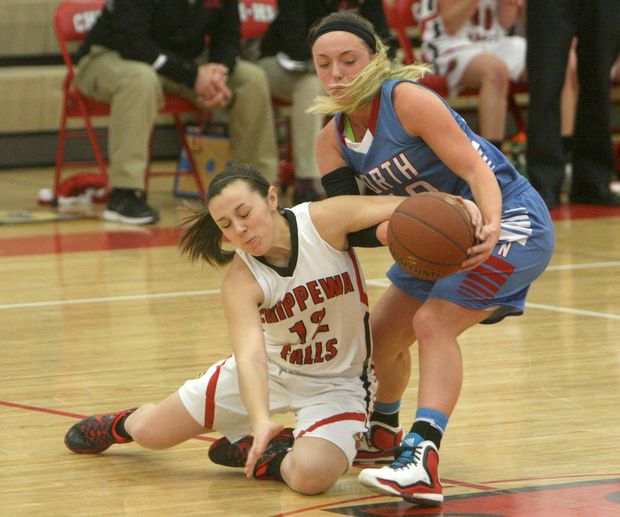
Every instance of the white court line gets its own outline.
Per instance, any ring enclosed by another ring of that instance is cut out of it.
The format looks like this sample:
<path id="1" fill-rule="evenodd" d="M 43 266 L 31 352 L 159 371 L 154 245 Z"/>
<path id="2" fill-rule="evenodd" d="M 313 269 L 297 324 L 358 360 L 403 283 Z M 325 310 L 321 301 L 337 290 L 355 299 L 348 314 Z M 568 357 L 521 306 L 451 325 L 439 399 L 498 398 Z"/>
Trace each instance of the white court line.
<path id="1" fill-rule="evenodd" d="M 161 293 L 138 295 L 132 295 L 107 297 L 52 301 L 11 304 L 0 305 L 0 310 L 7 309 L 36 308 L 85 304 L 114 302 L 119 301 L 131 301 L 153 299 L 159 299 L 185 297 L 198 296 L 206 296 L 219 294 L 220 289 L 214 290 L 192 291 L 179 292 Z"/>
<path id="2" fill-rule="evenodd" d="M 554 306 L 526 302 L 526 307 L 529 308 L 539 309 L 576 315 L 583 316 L 590 316 L 594 317 L 607 319 L 620 320 L 620 315 L 605 313 L 594 311 L 581 310 L 577 309 L 565 308 Z"/>
<path id="3" fill-rule="evenodd" d="M 0 310 L 50 307 L 123 301 L 132 301 L 199 296 L 207 296 L 219 294 L 219 289 L 192 291 L 119 296 L 66 300 L 61 300 L 0 305 Z M 525 307 L 563 313 L 609 319 L 620 320 L 620 315 L 591 311 L 587 311 L 533 303 L 528 302 Z M 549 266 L 546 271 L 556 271 L 612 267 L 620 266 L 620 261 L 611 261 L 609 262 L 602 262 L 568 265 Z M 386 287 L 390 284 L 388 279 L 370 279 L 366 280 L 367 285 L 375 287 Z"/>
<path id="4" fill-rule="evenodd" d="M 600 268 L 615 267 L 620 266 L 620 261 L 611 261 L 607 262 L 586 263 L 582 264 L 572 264 L 562 265 L 548 266 L 546 271 L 563 271 L 568 270 L 591 269 Z"/>

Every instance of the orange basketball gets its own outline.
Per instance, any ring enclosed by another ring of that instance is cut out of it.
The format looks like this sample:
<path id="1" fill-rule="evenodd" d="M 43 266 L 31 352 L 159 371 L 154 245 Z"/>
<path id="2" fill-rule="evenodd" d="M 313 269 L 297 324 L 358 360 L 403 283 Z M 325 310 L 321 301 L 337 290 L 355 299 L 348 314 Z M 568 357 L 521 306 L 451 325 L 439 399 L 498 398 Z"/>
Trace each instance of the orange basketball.
<path id="1" fill-rule="evenodd" d="M 467 249 L 475 243 L 474 228 L 471 223 L 469 215 L 465 207 L 452 195 L 439 192 L 429 192 L 414 195 L 402 202 L 397 208 L 390 219 L 387 232 L 389 250 L 396 263 L 404 270 L 416 278 L 433 281 L 455 273 L 467 256 Z"/>

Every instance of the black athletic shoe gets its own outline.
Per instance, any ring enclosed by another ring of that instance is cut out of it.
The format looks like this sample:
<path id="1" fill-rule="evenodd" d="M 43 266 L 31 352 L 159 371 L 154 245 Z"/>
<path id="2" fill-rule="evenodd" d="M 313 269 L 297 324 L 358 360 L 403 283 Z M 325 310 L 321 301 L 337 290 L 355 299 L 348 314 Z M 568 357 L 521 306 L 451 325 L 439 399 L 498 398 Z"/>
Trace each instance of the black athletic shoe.
<path id="1" fill-rule="evenodd" d="M 114 188 L 111 192 L 103 216 L 104 220 L 136 225 L 152 224 L 159 220 L 159 213 L 147 204 L 145 192 L 140 190 Z"/>
<path id="2" fill-rule="evenodd" d="M 225 437 L 220 438 L 210 446 L 208 454 L 211 461 L 216 464 L 232 467 L 244 467 L 247 460 L 248 454 L 253 442 L 253 436 L 248 435 L 233 443 L 232 443 Z M 288 448 L 292 446 L 294 439 L 292 428 L 285 428 L 269 442 L 268 450 L 275 446 L 279 449 L 284 447 Z"/>
<path id="3" fill-rule="evenodd" d="M 270 463 L 278 456 L 280 459 L 280 465 L 284 456 L 292 445 L 292 440 L 289 445 L 284 441 L 279 441 L 274 438 L 269 444 L 265 451 L 256 463 L 253 473 L 253 478 L 264 480 L 278 480 L 282 481 L 282 477 L 275 477 L 272 471 L 270 474 L 269 467 Z"/>
<path id="4" fill-rule="evenodd" d="M 131 438 L 126 438 L 119 435 L 116 431 L 116 425 L 120 419 L 134 412 L 136 408 L 120 412 L 98 415 L 88 417 L 73 425 L 65 435 L 65 445 L 72 451 L 76 453 L 87 454 L 96 454 L 104 451 L 114 444 L 118 444 L 127 443 L 133 441 Z"/>

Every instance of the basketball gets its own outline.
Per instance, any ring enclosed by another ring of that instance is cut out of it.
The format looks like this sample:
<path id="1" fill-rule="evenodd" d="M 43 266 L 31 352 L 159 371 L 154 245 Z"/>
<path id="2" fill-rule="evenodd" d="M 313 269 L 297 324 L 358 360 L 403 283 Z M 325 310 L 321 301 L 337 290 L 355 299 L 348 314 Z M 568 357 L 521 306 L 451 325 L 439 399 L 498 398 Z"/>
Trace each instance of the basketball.
<path id="1" fill-rule="evenodd" d="M 414 195 L 401 203 L 394 212 L 389 221 L 387 235 L 389 251 L 397 264 L 404 270 L 416 278 L 433 281 L 455 273 L 467 256 L 467 249 L 475 243 L 474 228 L 471 223 L 467 210 L 456 197 L 449 194 L 437 192 L 428 192 Z"/>

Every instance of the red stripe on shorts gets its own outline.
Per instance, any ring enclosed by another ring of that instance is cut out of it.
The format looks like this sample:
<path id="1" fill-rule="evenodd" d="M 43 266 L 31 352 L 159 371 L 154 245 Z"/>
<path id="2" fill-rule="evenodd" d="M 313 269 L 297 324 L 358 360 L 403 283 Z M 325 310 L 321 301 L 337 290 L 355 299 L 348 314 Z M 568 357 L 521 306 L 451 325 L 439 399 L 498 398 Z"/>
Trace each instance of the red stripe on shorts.
<path id="1" fill-rule="evenodd" d="M 508 276 L 512 274 L 515 270 L 515 266 L 506 261 L 503 260 L 495 256 L 490 256 L 483 264 L 487 265 L 500 272 Z"/>
<path id="2" fill-rule="evenodd" d="M 492 291 L 486 290 L 483 286 L 478 283 L 472 282 L 468 277 L 462 282 L 461 287 L 467 286 L 472 291 L 476 293 L 479 297 L 484 298 L 489 298 L 493 296 L 496 292 L 498 288 L 497 287 Z"/>
<path id="3" fill-rule="evenodd" d="M 213 430 L 215 407 L 215 397 L 217 385 L 221 368 L 225 364 L 226 360 L 223 360 L 216 368 L 216 370 L 208 382 L 205 393 L 205 410 L 204 423 L 205 429 Z"/>
<path id="4" fill-rule="evenodd" d="M 490 270 L 488 270 L 490 274 L 489 275 L 485 274 L 483 275 L 477 272 L 471 272 L 466 276 L 467 280 L 476 284 L 479 284 L 484 287 L 490 292 L 495 293 L 499 288 L 504 283 L 506 278 L 496 273 L 494 273 Z M 499 278 L 496 280 L 501 280 L 501 282 L 495 282 L 489 281 L 491 275 L 498 275 Z"/>
<path id="5" fill-rule="evenodd" d="M 495 256 L 490 256 L 485 262 L 469 273 L 467 275 L 459 287 L 459 293 L 469 298 L 474 299 L 479 297 L 483 299 L 492 297 L 507 280 L 510 275 L 514 272 L 515 266 Z"/>
<path id="6" fill-rule="evenodd" d="M 367 416 L 365 413 L 352 412 L 348 412 L 331 416 L 327 418 L 320 420 L 316 422 L 311 426 L 307 429 L 303 430 L 299 433 L 297 438 L 300 438 L 307 433 L 311 432 L 320 427 L 332 423 L 340 421 L 348 420 L 361 421 L 365 421 Z"/>

